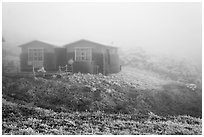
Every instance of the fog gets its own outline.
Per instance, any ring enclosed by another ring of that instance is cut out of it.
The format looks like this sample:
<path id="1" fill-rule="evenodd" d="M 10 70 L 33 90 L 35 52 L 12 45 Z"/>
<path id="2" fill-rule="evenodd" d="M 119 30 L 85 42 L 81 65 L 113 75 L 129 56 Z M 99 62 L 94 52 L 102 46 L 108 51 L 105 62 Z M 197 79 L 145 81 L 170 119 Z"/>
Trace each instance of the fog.
<path id="1" fill-rule="evenodd" d="M 201 3 L 2 3 L 2 30 L 4 39 L 8 42 L 14 43 L 17 45 L 36 39 L 53 43 L 58 43 L 59 46 L 81 39 L 86 39 L 102 43 L 113 45 L 122 48 L 140 47 L 151 53 L 162 54 L 180 58 L 188 58 L 200 64 L 201 64 L 202 52 L 202 7 Z"/>

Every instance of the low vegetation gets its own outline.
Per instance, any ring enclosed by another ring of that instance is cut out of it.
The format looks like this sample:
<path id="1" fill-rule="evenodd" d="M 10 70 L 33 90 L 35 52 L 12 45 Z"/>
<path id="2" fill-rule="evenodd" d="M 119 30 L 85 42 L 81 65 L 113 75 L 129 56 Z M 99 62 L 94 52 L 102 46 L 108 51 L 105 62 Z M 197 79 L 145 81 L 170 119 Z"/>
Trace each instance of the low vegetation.
<path id="1" fill-rule="evenodd" d="M 129 49 L 121 49 L 120 54 L 121 62 L 123 66 L 130 66 L 137 69 L 144 70 L 148 72 L 152 72 L 158 74 L 161 78 L 161 76 L 166 79 L 171 79 L 177 81 L 191 83 L 193 83 L 201 86 L 202 80 L 202 63 L 201 58 L 196 60 L 194 58 L 194 60 L 189 56 L 185 58 L 183 57 L 177 57 L 164 55 L 156 54 L 151 54 L 144 50 L 144 49 L 136 47 L 133 47 Z"/>
<path id="2" fill-rule="evenodd" d="M 107 76 L 100 74 L 96 75 L 86 74 L 61 75 L 40 77 L 35 78 L 22 76 L 3 76 L 2 92 L 3 94 L 3 118 L 2 122 L 3 130 L 3 134 L 201 134 L 202 124 L 201 120 L 202 112 L 202 98 L 201 93 L 202 89 L 198 86 L 194 89 L 189 88 L 185 83 L 168 80 L 162 78 L 153 73 L 145 73 L 136 69 L 133 71 L 130 69 L 124 69 L 120 73 Z M 148 75 L 148 79 L 142 75 Z"/>
<path id="3" fill-rule="evenodd" d="M 78 134 L 89 135 L 113 134 L 114 135 L 140 135 L 157 134 L 174 135 L 183 134 L 190 135 L 201 134 L 202 128 L 202 123 L 201 119 L 188 116 L 179 116 L 175 117 L 171 116 L 166 117 L 158 116 L 152 113 L 147 114 L 149 115 L 119 114 L 108 114 L 100 111 L 94 112 L 75 112 L 69 113 L 59 112 L 55 112 L 51 110 L 44 109 L 37 107 L 32 107 L 25 105 L 18 105 L 14 103 L 9 102 L 3 99 L 3 115 L 2 130 L 3 134 L 8 135 L 13 135 L 11 134 L 20 135 L 37 135 L 41 134 L 64 135 L 74 135 Z"/>

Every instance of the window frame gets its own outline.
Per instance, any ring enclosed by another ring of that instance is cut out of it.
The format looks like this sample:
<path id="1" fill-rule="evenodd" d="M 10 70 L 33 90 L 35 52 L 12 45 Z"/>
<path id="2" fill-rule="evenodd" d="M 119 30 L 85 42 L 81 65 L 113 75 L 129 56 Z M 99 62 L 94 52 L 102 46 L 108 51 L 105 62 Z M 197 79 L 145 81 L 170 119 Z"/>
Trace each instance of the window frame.
<path id="1" fill-rule="evenodd" d="M 38 48 L 28 48 L 28 65 L 33 65 L 37 62 L 42 62 L 43 64 L 44 60 L 44 48 L 38 47 L 40 48 L 36 47 Z"/>
<path id="2" fill-rule="evenodd" d="M 78 62 L 91 62 L 92 60 L 92 48 L 90 47 L 75 47 L 75 61 Z M 81 50 L 82 51 L 77 51 L 77 50 Z M 88 51 L 83 51 L 83 50 L 87 50 Z M 81 54 L 84 53 L 86 54 Z"/>

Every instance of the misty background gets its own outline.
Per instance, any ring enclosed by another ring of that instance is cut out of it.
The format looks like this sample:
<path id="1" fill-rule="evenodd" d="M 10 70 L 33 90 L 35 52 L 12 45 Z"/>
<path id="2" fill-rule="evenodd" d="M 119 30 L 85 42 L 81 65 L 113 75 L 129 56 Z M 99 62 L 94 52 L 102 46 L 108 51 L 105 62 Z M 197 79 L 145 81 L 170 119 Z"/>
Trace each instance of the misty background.
<path id="1" fill-rule="evenodd" d="M 157 3 L 159 2 L 151 3 L 86 3 L 73 3 L 70 2 L 66 3 L 2 3 L 2 34 L 5 41 L 3 44 L 3 60 L 20 60 L 15 57 L 20 55 L 20 49 L 18 45 L 35 40 L 41 40 L 58 46 L 62 46 L 68 43 L 81 39 L 85 39 L 118 47 L 122 65 L 135 67 L 143 69 L 153 70 L 159 67 L 159 72 L 161 72 L 160 68 L 165 66 L 162 71 L 174 71 L 177 66 L 176 70 L 183 71 L 183 67 L 188 69 L 187 73 L 192 73 L 196 72 L 201 78 L 202 54 L 202 10 L 201 3 L 177 3 Z"/>

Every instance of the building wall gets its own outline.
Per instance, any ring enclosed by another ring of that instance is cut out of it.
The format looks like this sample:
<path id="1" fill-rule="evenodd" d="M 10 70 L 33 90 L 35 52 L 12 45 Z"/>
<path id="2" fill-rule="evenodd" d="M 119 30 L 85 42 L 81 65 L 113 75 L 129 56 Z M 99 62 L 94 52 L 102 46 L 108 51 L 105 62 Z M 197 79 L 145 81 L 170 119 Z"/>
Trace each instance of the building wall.
<path id="1" fill-rule="evenodd" d="M 77 73 L 77 72 L 88 73 L 94 73 L 94 74 L 98 73 L 102 73 L 103 71 L 103 66 L 102 62 L 103 62 L 102 54 L 100 53 L 98 53 L 92 52 L 92 62 L 88 61 L 82 61 L 80 62 L 74 61 L 73 65 L 73 71 Z M 73 51 L 71 52 L 67 52 L 67 62 L 71 59 L 75 60 L 73 59 L 75 59 L 75 52 Z"/>
<path id="2" fill-rule="evenodd" d="M 44 48 L 44 67 L 46 71 L 55 71 L 56 69 L 56 59 L 54 47 L 48 44 L 46 44 L 38 42 L 32 42 L 30 43 L 29 43 L 21 47 L 22 51 L 20 57 L 21 71 L 28 72 L 32 71 L 32 65 L 28 65 L 28 48 Z"/>
<path id="3" fill-rule="evenodd" d="M 58 68 L 60 66 L 65 66 L 68 62 L 67 61 L 67 57 L 66 48 L 55 48 L 56 62 L 56 67 Z"/>
<path id="4" fill-rule="evenodd" d="M 110 68 L 110 73 L 116 73 L 120 72 L 120 63 L 119 56 L 117 52 L 117 51 L 113 53 L 110 53 L 110 66 L 109 70 Z"/>
<path id="5" fill-rule="evenodd" d="M 73 67 L 74 72 L 93 73 L 101 73 L 103 74 L 116 73 L 120 71 L 119 58 L 117 52 L 116 50 L 115 52 L 113 54 L 112 52 L 108 53 L 107 51 L 107 47 L 103 46 L 102 45 L 84 41 L 80 41 L 75 43 L 66 45 L 65 46 L 67 50 L 67 60 L 71 59 L 75 60 L 75 48 L 78 47 L 88 47 L 92 48 L 92 61 L 94 62 L 74 62 Z M 115 49 L 117 48 L 109 48 L 112 49 L 117 50 Z M 104 59 L 105 61 L 105 62 L 103 61 Z"/>
<path id="6" fill-rule="evenodd" d="M 102 73 L 103 74 L 103 53 L 98 52 L 98 53 L 93 52 L 92 54 L 93 54 L 93 60 L 95 61 L 95 65 L 96 65 L 96 67 L 98 67 L 98 73 Z M 97 69 L 97 68 L 96 69 Z"/>
<path id="7" fill-rule="evenodd" d="M 58 70 L 56 64 L 56 56 L 54 52 L 53 53 L 45 52 L 44 65 L 46 71 L 54 71 Z"/>
<path id="8" fill-rule="evenodd" d="M 75 73 L 79 72 L 84 73 L 95 73 L 94 66 L 94 62 L 74 62 L 73 67 L 74 74 Z"/>
<path id="9" fill-rule="evenodd" d="M 97 65 L 98 67 L 98 73 L 102 73 L 102 66 L 103 68 L 102 59 L 102 47 L 93 43 L 86 42 L 82 41 L 78 42 L 72 44 L 68 44 L 67 47 L 65 44 L 65 46 L 67 50 L 67 61 L 71 59 L 73 59 L 74 61 L 73 66 L 73 70 L 74 72 L 91 73 L 97 73 Z M 92 48 L 92 62 L 79 62 L 75 61 L 75 49 L 77 47 L 88 47 Z"/>
<path id="10" fill-rule="evenodd" d="M 107 74 L 112 73 L 116 73 L 120 71 L 119 57 L 116 48 L 109 48 L 105 46 L 103 46 L 99 44 L 94 43 L 85 41 L 81 41 L 66 45 L 65 46 L 61 48 L 57 48 L 53 46 L 52 45 L 37 41 L 38 42 L 34 41 L 22 46 L 22 52 L 20 57 L 21 71 L 32 71 L 32 65 L 28 65 L 28 48 L 35 48 L 37 47 L 44 48 L 44 66 L 46 71 L 58 71 L 58 67 L 60 66 L 64 66 L 69 63 L 67 62 L 71 59 L 74 60 L 73 66 L 73 70 L 76 74 L 76 72 L 89 73 L 94 73 L 94 74 L 98 73 Z M 78 47 L 88 47 L 92 48 L 92 62 L 76 62 L 75 59 L 75 48 Z M 116 52 L 111 52 L 114 51 Z"/>

